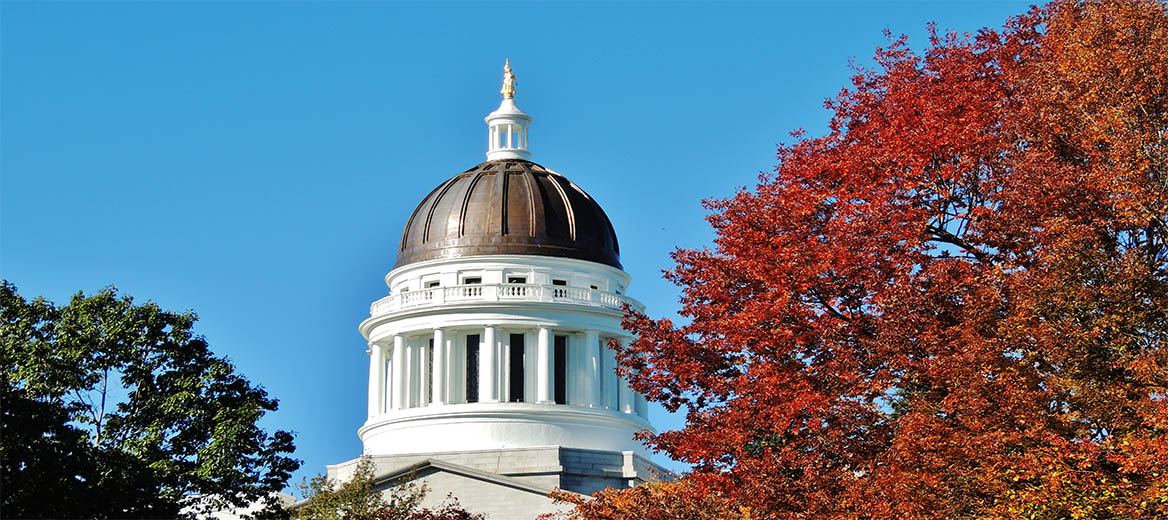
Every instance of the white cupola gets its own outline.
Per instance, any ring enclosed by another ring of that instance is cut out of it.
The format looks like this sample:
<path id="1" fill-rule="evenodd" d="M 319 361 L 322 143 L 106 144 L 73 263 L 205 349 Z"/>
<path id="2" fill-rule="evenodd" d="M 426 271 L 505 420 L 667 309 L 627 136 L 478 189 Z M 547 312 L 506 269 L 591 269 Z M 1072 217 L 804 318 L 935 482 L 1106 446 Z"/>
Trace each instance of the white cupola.
<path id="1" fill-rule="evenodd" d="M 485 119 L 489 129 L 487 160 L 510 159 L 530 159 L 528 136 L 528 127 L 534 119 L 518 108 L 514 100 L 517 82 L 507 60 L 504 68 L 503 85 L 501 91 L 503 98 L 499 108 L 489 114 Z"/>

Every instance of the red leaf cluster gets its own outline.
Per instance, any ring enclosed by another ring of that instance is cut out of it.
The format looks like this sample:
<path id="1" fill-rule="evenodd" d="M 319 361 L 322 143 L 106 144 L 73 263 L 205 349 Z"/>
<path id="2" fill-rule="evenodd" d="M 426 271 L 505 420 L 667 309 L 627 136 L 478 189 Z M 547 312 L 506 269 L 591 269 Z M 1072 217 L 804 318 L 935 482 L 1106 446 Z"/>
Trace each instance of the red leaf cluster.
<path id="1" fill-rule="evenodd" d="M 1168 518 L 1168 160 L 1168 15 L 1163 4 L 1149 0 L 1056 1 L 972 36 L 935 33 L 923 54 L 912 53 L 903 37 L 876 51 L 876 69 L 857 71 L 851 86 L 827 104 L 834 114 L 828 135 L 780 147 L 776 171 L 728 199 L 707 202 L 717 236 L 713 249 L 675 251 L 677 266 L 666 275 L 682 288 L 684 325 L 631 314 L 625 325 L 641 337 L 618 356 L 635 389 L 686 415 L 686 426 L 648 439 L 652 446 L 696 468 L 682 479 L 691 501 L 713 498 L 752 518 Z M 628 499 L 633 490 L 598 497 L 593 509 Z"/>
<path id="2" fill-rule="evenodd" d="M 677 482 L 650 482 L 634 488 L 622 489 L 608 488 L 596 493 L 591 499 L 578 494 L 559 490 L 552 493 L 551 497 L 559 503 L 574 504 L 574 508 L 566 511 L 541 515 L 538 520 L 591 520 L 595 519 L 614 520 L 747 520 L 751 518 L 749 510 L 734 506 L 722 496 L 699 487 L 696 478 Z"/>

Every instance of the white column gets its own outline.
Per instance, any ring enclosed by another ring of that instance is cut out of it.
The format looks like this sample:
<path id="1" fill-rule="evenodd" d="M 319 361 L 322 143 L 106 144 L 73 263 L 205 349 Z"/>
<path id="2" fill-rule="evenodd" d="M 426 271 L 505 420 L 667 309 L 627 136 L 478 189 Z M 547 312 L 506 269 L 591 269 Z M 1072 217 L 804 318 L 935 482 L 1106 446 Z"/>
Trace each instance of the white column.
<path id="1" fill-rule="evenodd" d="M 384 349 L 381 345 L 371 342 L 369 346 L 370 361 L 368 407 L 368 417 L 372 418 L 381 414 L 384 409 L 385 381 L 385 362 Z"/>
<path id="2" fill-rule="evenodd" d="M 433 329 L 433 356 L 431 394 L 431 405 L 438 405 L 444 404 L 446 400 L 446 384 L 447 380 L 445 366 L 445 361 L 446 347 L 443 329 Z"/>
<path id="3" fill-rule="evenodd" d="M 451 383 L 448 388 L 448 398 L 459 403 L 466 403 L 467 392 L 466 387 L 468 366 L 467 365 L 467 355 L 465 349 L 465 341 L 464 337 L 448 337 L 447 340 L 450 350 L 451 355 L 449 357 L 455 361 L 451 365 Z"/>
<path id="4" fill-rule="evenodd" d="M 580 406 L 587 406 L 587 393 L 585 381 L 588 372 L 584 369 L 587 365 L 585 353 L 585 335 L 581 333 L 571 334 L 568 352 L 568 376 L 569 380 L 568 391 L 569 404 Z"/>
<path id="5" fill-rule="evenodd" d="M 392 369 L 392 381 L 391 385 L 392 409 L 399 409 L 405 408 L 406 402 L 404 398 L 406 394 L 405 367 L 405 350 L 406 348 L 403 336 L 397 335 L 394 338 L 391 371 Z"/>
<path id="6" fill-rule="evenodd" d="M 601 359 L 600 367 L 601 395 L 601 406 L 608 409 L 616 410 L 618 405 L 617 401 L 619 393 L 616 385 L 617 379 L 614 371 L 615 367 L 615 354 L 613 350 L 607 346 L 607 339 L 601 338 L 599 347 Z"/>
<path id="7" fill-rule="evenodd" d="M 424 406 L 428 404 L 426 398 L 429 388 L 429 375 L 427 369 L 427 361 L 429 345 L 429 338 L 423 337 L 417 337 L 417 342 L 414 348 L 414 353 L 416 360 L 414 364 L 417 376 L 417 381 L 415 384 L 415 394 L 416 392 L 415 406 Z"/>
<path id="8" fill-rule="evenodd" d="M 554 403 L 551 394 L 553 372 L 551 346 L 551 330 L 547 327 L 539 327 L 538 331 L 536 359 L 536 403 Z"/>
<path id="9" fill-rule="evenodd" d="M 538 387 L 537 383 L 538 375 L 538 371 L 537 367 L 538 363 L 538 330 L 524 333 L 524 364 L 523 368 L 524 390 L 523 402 L 528 403 L 533 403 L 537 402 L 538 394 Z"/>
<path id="10" fill-rule="evenodd" d="M 411 345 L 409 350 L 411 373 L 411 384 L 410 401 L 412 407 L 422 406 L 424 393 L 423 367 L 426 342 L 426 338 L 422 337 L 415 337 L 410 341 Z"/>
<path id="11" fill-rule="evenodd" d="M 634 413 L 637 415 L 647 420 L 648 420 L 648 402 L 644 395 L 638 392 L 633 392 Z M 645 355 L 641 354 L 640 357 L 643 359 Z"/>
<path id="12" fill-rule="evenodd" d="M 426 376 L 425 372 L 426 354 L 426 337 L 415 337 L 410 343 L 410 368 L 414 369 L 410 377 L 410 401 L 415 408 L 426 403 L 423 400 L 426 394 Z"/>
<path id="13" fill-rule="evenodd" d="M 634 393 L 625 378 L 619 378 L 619 409 L 622 413 L 631 414 L 635 413 Z"/>
<path id="14" fill-rule="evenodd" d="M 622 413 L 631 414 L 635 413 L 634 393 L 629 385 L 628 381 L 623 377 L 617 376 L 619 392 L 618 399 L 618 408 Z M 622 347 L 627 347 L 627 340 L 621 340 Z M 615 363 L 615 353 L 612 353 L 614 361 Z"/>
<path id="15" fill-rule="evenodd" d="M 404 399 L 407 408 L 411 408 L 416 406 L 418 396 L 417 387 L 418 378 L 417 373 L 417 364 L 418 356 L 416 352 L 417 348 L 417 342 L 416 338 L 406 338 L 406 367 L 405 371 L 406 377 L 406 389 Z"/>
<path id="16" fill-rule="evenodd" d="M 496 350 L 495 327 L 488 326 L 484 328 L 483 337 L 479 347 L 479 402 L 498 402 L 498 395 L 496 391 Z"/>
<path id="17" fill-rule="evenodd" d="M 496 344 L 497 348 L 495 356 L 496 370 L 496 394 L 500 402 L 510 402 L 510 370 L 511 368 L 510 357 L 511 348 L 510 335 L 515 332 L 504 330 L 500 330 L 495 333 L 499 338 Z"/>
<path id="18" fill-rule="evenodd" d="M 446 378 L 445 391 L 446 402 L 451 404 L 464 402 L 465 392 L 461 390 L 465 377 L 462 372 L 465 361 L 465 354 L 461 353 L 457 339 L 458 334 L 446 335 L 445 342 L 445 355 L 446 370 L 445 374 Z"/>
<path id="19" fill-rule="evenodd" d="M 523 379 L 523 403 L 535 403 L 538 392 L 537 387 L 535 383 L 537 378 L 536 359 L 538 348 L 538 337 L 540 337 L 540 331 L 537 330 L 523 333 L 523 365 L 522 369 Z"/>
<path id="20" fill-rule="evenodd" d="M 587 330 L 584 336 L 584 359 L 586 363 L 585 370 L 585 394 L 587 397 L 587 405 L 591 407 L 596 407 L 603 406 L 601 398 L 601 360 L 599 348 L 599 335 L 597 331 L 593 330 Z"/>

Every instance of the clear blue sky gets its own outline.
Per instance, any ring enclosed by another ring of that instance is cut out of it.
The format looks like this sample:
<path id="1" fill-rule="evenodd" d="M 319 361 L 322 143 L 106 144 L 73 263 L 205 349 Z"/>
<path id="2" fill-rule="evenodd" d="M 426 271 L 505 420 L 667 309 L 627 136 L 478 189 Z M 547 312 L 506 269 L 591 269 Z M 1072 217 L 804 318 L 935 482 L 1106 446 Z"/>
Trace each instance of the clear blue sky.
<path id="1" fill-rule="evenodd" d="M 729 195 L 774 166 L 775 147 L 795 128 L 822 135 L 828 115 L 822 103 L 847 84 L 851 56 L 865 64 L 887 29 L 908 35 L 920 49 L 928 21 L 960 32 L 999 25 L 1028 5 L 1020 2 L 794 3 L 326 3 L 322 2 L 186 3 L 4 2 L 0 10 L 0 273 L 28 296 L 43 295 L 57 302 L 113 284 L 127 295 L 199 314 L 198 330 L 245 375 L 280 399 L 280 411 L 264 420 L 267 427 L 295 430 L 302 477 L 361 454 L 356 430 L 365 418 L 367 354 L 356 325 L 368 315 L 368 303 L 387 294 L 382 277 L 391 268 L 400 231 L 415 204 L 442 180 L 484 160 L 485 128 L 482 117 L 498 106 L 501 65 L 509 57 L 519 80 L 518 104 L 535 118 L 531 133 L 533 159 L 568 176 L 603 205 L 617 230 L 625 268 L 634 279 L 630 291 L 657 317 L 675 314 L 678 290 L 660 278 L 672 248 L 705 246 L 711 238 L 699 200 Z M 658 428 L 676 428 L 682 421 L 655 406 L 650 413 Z"/>

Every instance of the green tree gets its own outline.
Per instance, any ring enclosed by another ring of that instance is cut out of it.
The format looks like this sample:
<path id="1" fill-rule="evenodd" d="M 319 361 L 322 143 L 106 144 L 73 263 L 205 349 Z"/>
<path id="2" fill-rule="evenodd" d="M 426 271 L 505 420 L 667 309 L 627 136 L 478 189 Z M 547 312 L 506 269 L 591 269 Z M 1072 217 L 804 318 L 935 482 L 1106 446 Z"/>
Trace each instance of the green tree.
<path id="1" fill-rule="evenodd" d="M 292 435 L 287 431 L 266 432 L 255 424 L 266 412 L 277 410 L 277 401 L 237 373 L 227 359 L 214 356 L 203 338 L 192 334 L 195 314 L 167 312 L 150 302 L 140 305 L 109 287 L 90 297 L 78 292 L 67 305 L 58 307 L 43 299 L 25 300 L 11 283 L 0 282 L 0 362 L 3 366 L 4 434 L 0 441 L 0 456 L 3 460 L 2 511 L 5 517 L 175 517 L 193 494 L 209 498 L 199 502 L 203 507 L 240 506 L 272 497 L 301 463 L 285 455 L 293 451 Z"/>
<path id="2" fill-rule="evenodd" d="M 422 503 L 429 491 L 427 485 L 410 482 L 394 484 L 384 492 L 378 487 L 384 483 L 375 478 L 373 461 L 367 457 L 361 457 L 352 478 L 340 483 L 321 474 L 298 486 L 307 499 L 294 513 L 294 520 L 486 520 L 484 515 L 471 513 L 462 508 L 454 497 L 450 497 L 435 509 L 422 507 Z"/>

